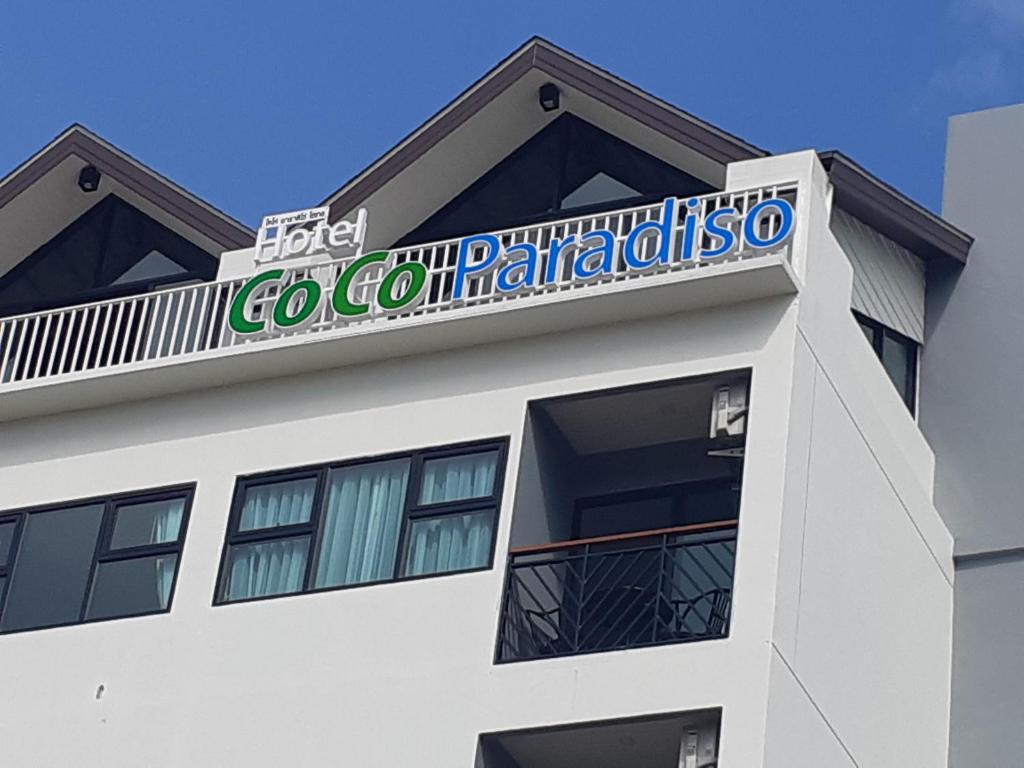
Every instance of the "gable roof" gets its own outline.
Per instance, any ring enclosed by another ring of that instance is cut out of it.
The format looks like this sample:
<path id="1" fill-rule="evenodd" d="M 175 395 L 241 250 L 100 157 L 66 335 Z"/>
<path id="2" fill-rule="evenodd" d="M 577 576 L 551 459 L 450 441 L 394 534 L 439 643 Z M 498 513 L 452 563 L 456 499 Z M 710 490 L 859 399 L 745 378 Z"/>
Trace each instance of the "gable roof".
<path id="1" fill-rule="evenodd" d="M 767 152 L 657 98 L 539 37 L 534 37 L 493 68 L 385 154 L 325 199 L 321 205 L 330 205 L 332 218 L 347 213 L 410 165 L 530 70 L 537 70 L 603 103 L 640 121 L 679 143 L 687 145 L 720 163 L 766 156 Z"/>
<path id="2" fill-rule="evenodd" d="M 253 243 L 255 235 L 251 229 L 197 197 L 77 123 L 71 125 L 46 146 L 0 180 L 0 210 L 70 156 L 75 156 L 96 167 L 104 174 L 227 250 L 247 247 Z"/>
<path id="3" fill-rule="evenodd" d="M 688 147 L 721 164 L 761 157 L 771 154 L 660 99 L 540 37 L 532 37 L 396 145 L 320 203 L 329 206 L 332 220 L 352 211 L 423 156 L 533 69 L 639 122 L 668 139 Z M 836 203 L 913 252 L 925 258 L 949 258 L 959 263 L 965 262 L 973 239 L 940 217 L 922 207 L 839 152 L 818 153 L 836 190 Z"/>

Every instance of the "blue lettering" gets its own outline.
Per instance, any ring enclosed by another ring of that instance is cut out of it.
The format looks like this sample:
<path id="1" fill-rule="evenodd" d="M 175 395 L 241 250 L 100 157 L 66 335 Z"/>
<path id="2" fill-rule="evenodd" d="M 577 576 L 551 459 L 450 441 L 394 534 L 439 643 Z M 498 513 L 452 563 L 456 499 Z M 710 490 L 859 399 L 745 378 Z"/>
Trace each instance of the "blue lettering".
<path id="1" fill-rule="evenodd" d="M 574 275 L 581 279 L 588 279 L 603 274 L 609 275 L 613 273 L 614 267 L 615 241 L 613 233 L 608 230 L 593 230 L 583 237 L 584 241 L 594 238 L 598 238 L 602 241 L 600 245 L 581 252 L 577 257 L 573 266 Z M 600 260 L 592 267 L 588 267 L 587 261 L 595 256 L 601 256 Z"/>
<path id="2" fill-rule="evenodd" d="M 545 283 L 550 284 L 557 281 L 560 264 L 559 260 L 562 251 L 576 245 L 577 236 L 573 234 L 563 239 L 553 238 L 549 250 L 548 259 L 545 272 Z"/>
<path id="3" fill-rule="evenodd" d="M 737 209 L 730 207 L 716 209 L 706 218 L 704 226 L 705 233 L 721 241 L 716 248 L 702 251 L 700 255 L 701 259 L 711 259 L 727 254 L 735 248 L 736 242 L 736 234 L 727 226 L 721 226 L 718 220 L 727 217 L 735 217 L 738 213 Z"/>
<path id="4" fill-rule="evenodd" d="M 684 235 L 683 248 L 681 257 L 683 261 L 692 260 L 694 254 L 696 237 L 698 226 L 698 218 L 697 211 L 700 206 L 700 201 L 694 198 L 692 198 L 686 201 L 687 213 L 684 223 Z"/>
<path id="5" fill-rule="evenodd" d="M 744 234 L 747 243 L 755 248 L 767 248 L 775 246 L 785 240 L 792 232 L 794 221 L 794 211 L 788 201 L 779 198 L 761 201 L 748 212 L 744 225 Z M 760 238 L 758 230 L 761 216 L 773 208 L 782 218 L 777 233 L 765 239 Z"/>
<path id="6" fill-rule="evenodd" d="M 452 297 L 453 300 L 461 300 L 464 296 L 467 276 L 488 271 L 494 266 L 501 251 L 501 244 L 496 236 L 489 234 L 484 234 L 461 239 L 457 259 Z M 476 264 L 470 264 L 469 259 L 472 253 L 472 246 L 478 243 L 488 246 L 486 256 Z"/>
<path id="7" fill-rule="evenodd" d="M 505 251 L 506 257 L 517 252 L 522 252 L 526 254 L 525 258 L 517 260 L 509 260 L 499 271 L 496 278 L 496 285 L 498 290 L 505 293 L 512 292 L 536 284 L 538 263 L 538 251 L 536 246 L 527 242 L 510 246 Z M 513 277 L 513 274 L 518 272 L 517 276 Z"/>
<path id="8" fill-rule="evenodd" d="M 623 257 L 629 268 L 639 270 L 649 268 L 657 263 L 668 264 L 671 258 L 676 211 L 676 198 L 668 198 L 663 202 L 661 220 L 644 222 L 638 225 L 628 234 L 623 249 Z M 636 245 L 641 236 L 647 231 L 657 231 L 659 236 L 659 245 L 655 254 L 647 260 L 640 258 L 636 253 Z"/>

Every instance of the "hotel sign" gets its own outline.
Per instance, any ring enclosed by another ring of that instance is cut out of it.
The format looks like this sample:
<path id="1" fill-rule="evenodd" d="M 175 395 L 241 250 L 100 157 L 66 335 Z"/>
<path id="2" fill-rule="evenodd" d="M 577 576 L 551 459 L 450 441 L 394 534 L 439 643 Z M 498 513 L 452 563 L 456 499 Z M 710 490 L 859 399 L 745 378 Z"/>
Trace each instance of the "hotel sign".
<path id="1" fill-rule="evenodd" d="M 655 219 L 637 224 L 624 237 L 602 227 L 551 239 L 546 249 L 529 242 L 503 243 L 499 234 L 478 234 L 459 239 L 450 297 L 453 303 L 471 300 L 471 282 L 492 275 L 495 292 L 514 295 L 558 284 L 570 270 L 573 282 L 584 284 L 626 272 L 643 273 L 669 269 L 675 264 L 722 261 L 740 249 L 766 250 L 780 247 L 792 234 L 796 222 L 793 206 L 783 198 L 769 198 L 755 204 L 745 213 L 733 207 L 719 207 L 703 215 L 701 200 L 668 198 L 661 204 Z M 228 319 L 231 330 L 242 335 L 294 330 L 322 314 L 325 300 L 337 318 L 353 320 L 408 311 L 424 298 L 432 271 L 420 261 L 397 261 L 393 250 L 362 254 L 367 212 L 359 210 L 355 221 L 328 224 L 326 207 L 266 217 L 257 239 L 256 260 L 261 264 L 284 261 L 332 265 L 326 287 L 311 277 L 288 282 L 285 269 L 275 268 L 258 274 L 244 284 L 232 302 Z M 371 281 L 377 285 L 373 295 L 357 299 L 357 287 Z M 252 308 L 258 302 L 273 301 L 269 317 L 257 315 Z"/>

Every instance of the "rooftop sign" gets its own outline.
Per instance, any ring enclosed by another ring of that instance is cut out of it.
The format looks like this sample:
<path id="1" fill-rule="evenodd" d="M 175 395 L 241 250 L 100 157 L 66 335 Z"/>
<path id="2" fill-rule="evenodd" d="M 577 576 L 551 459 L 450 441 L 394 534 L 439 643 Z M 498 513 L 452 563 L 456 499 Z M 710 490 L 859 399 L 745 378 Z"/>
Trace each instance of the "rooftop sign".
<path id="1" fill-rule="evenodd" d="M 327 223 L 325 208 L 265 218 L 257 243 L 258 263 L 327 255 L 330 267 L 317 269 L 316 277 L 299 277 L 278 267 L 254 276 L 240 289 L 231 306 L 228 319 L 231 330 L 243 335 L 291 331 L 332 312 L 341 322 L 410 311 L 430 291 L 436 277 L 443 278 L 439 289 L 452 304 L 465 303 L 480 297 L 481 285 L 497 295 L 535 292 L 554 285 L 583 285 L 630 273 L 640 274 L 725 260 L 741 251 L 766 251 L 781 248 L 791 236 L 795 226 L 794 206 L 782 197 L 771 197 L 740 207 L 719 204 L 709 211 L 708 198 L 668 199 L 646 211 L 647 219 L 636 222 L 635 213 L 628 231 L 597 227 L 582 231 L 582 220 L 574 232 L 535 241 L 496 232 L 458 239 L 454 270 L 434 268 L 410 255 L 416 250 L 378 251 L 362 255 L 367 215 L 362 209 L 354 222 Z M 351 253 L 338 259 L 332 255 L 346 249 Z M 609 217 L 600 214 L 590 222 L 607 221 Z M 255 306 L 268 305 L 269 311 L 256 311 Z"/>
<path id="2" fill-rule="evenodd" d="M 282 213 L 265 216 L 257 233 L 255 249 L 255 260 L 257 264 L 304 258 L 314 261 L 319 257 L 320 261 L 336 259 L 348 253 L 361 254 L 366 232 L 366 212 L 364 208 L 358 211 L 354 222 L 342 220 L 332 225 L 328 223 L 329 207 L 320 207 L 286 213 Z"/>

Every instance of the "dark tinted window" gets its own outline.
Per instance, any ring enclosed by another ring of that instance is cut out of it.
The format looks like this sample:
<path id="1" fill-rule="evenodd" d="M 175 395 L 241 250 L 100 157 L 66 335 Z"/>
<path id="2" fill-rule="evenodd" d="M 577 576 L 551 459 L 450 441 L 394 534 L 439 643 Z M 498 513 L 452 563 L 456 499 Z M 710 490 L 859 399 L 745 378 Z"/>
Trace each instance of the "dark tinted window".
<path id="1" fill-rule="evenodd" d="M 5 631 L 67 623 L 77 620 L 81 612 L 103 514 L 103 504 L 30 514 L 27 519 L 4 608 L 0 629 Z"/>
<path id="2" fill-rule="evenodd" d="M 886 372 L 910 411 L 915 413 L 915 400 L 916 394 L 918 345 L 915 341 L 880 323 L 854 311 L 854 316 L 882 364 Z"/>
<path id="3" fill-rule="evenodd" d="M 566 112 L 556 119 L 504 159 L 477 181 L 400 241 L 400 245 L 423 243 L 464 235 L 495 230 L 596 209 L 608 209 L 671 196 L 690 196 L 712 191 L 709 185 L 590 124 Z"/>
<path id="4" fill-rule="evenodd" d="M 0 556 L 0 631 L 6 632 L 77 623 L 83 621 L 159 612 L 169 610 L 192 492 L 191 487 L 100 499 L 68 506 L 11 513 L 0 516 L 0 551 L 6 541 L 12 554 L 5 564 Z"/>
<path id="5" fill-rule="evenodd" d="M 196 279 L 212 279 L 216 270 L 216 260 L 205 251 L 114 195 L 108 195 L 47 243 L 40 247 L 0 279 L 0 314 L 11 314 L 78 303 L 120 295 L 144 292 L 160 285 Z"/>

